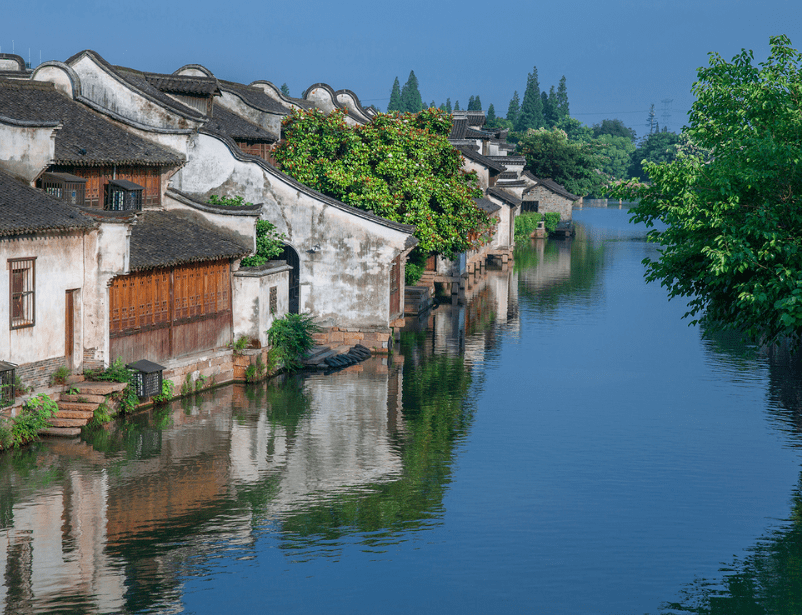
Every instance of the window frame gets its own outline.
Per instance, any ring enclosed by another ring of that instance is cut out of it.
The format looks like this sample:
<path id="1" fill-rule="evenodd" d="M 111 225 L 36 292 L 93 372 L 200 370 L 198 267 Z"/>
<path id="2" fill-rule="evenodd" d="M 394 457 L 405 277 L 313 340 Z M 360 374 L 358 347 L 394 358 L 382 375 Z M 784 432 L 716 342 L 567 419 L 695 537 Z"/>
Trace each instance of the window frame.
<path id="1" fill-rule="evenodd" d="M 36 321 L 35 314 L 35 296 L 36 292 L 35 267 L 36 257 L 8 259 L 9 281 L 9 323 L 10 331 L 34 326 Z M 19 289 L 15 289 L 15 272 L 19 272 L 22 277 L 22 283 Z"/>

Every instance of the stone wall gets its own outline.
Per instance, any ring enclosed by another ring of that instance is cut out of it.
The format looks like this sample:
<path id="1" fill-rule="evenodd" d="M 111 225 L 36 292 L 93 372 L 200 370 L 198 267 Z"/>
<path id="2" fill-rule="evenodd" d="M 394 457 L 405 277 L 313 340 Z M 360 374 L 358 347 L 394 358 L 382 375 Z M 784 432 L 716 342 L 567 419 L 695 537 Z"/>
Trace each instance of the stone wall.
<path id="1" fill-rule="evenodd" d="M 314 335 L 315 342 L 322 345 L 331 344 L 337 344 L 351 346 L 360 344 L 368 348 L 373 352 L 378 353 L 388 353 L 392 350 L 393 344 L 393 333 L 391 329 L 364 330 L 350 328 L 332 327 L 323 329 L 321 332 Z"/>
<path id="2" fill-rule="evenodd" d="M 62 356 L 24 364 L 16 367 L 16 374 L 20 379 L 23 385 L 31 387 L 35 390 L 49 387 L 52 374 L 61 367 L 66 366 L 66 359 Z"/>
<path id="3" fill-rule="evenodd" d="M 542 186 L 538 185 L 530 189 L 524 200 L 529 201 L 538 201 L 538 212 L 543 213 L 556 212 L 560 214 L 560 220 L 572 220 L 572 213 L 573 201 L 561 196 Z"/>

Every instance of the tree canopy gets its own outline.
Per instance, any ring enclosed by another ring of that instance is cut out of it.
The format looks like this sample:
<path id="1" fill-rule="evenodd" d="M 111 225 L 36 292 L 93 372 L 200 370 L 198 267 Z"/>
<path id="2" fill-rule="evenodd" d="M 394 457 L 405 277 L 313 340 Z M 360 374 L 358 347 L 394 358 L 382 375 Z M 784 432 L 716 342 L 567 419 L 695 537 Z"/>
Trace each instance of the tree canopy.
<path id="1" fill-rule="evenodd" d="M 400 83 L 398 77 L 396 77 L 392 86 L 391 91 L 390 98 L 387 109 L 388 112 L 399 111 L 399 112 L 403 111 L 402 107 Z"/>
<path id="2" fill-rule="evenodd" d="M 416 114 L 378 114 L 368 125 L 350 126 L 345 121 L 346 111 L 338 109 L 326 115 L 317 110 L 295 111 L 283 121 L 285 138 L 274 151 L 274 156 L 283 171 L 308 186 L 347 204 L 370 211 L 383 218 L 415 226 L 420 249 L 426 253 L 436 252 L 451 256 L 474 247 L 486 237 L 490 229 L 488 216 L 475 206 L 473 198 L 481 196 L 476 174 L 462 172 L 462 156 L 448 141 L 452 121 L 450 115 L 437 109 L 428 109 Z"/>
<path id="3" fill-rule="evenodd" d="M 527 84 L 519 113 L 515 122 L 515 130 L 519 132 L 524 132 L 531 128 L 540 128 L 544 126 L 543 109 L 543 103 L 540 92 L 539 85 L 537 67 L 533 67 L 533 71 L 528 75 Z"/>
<path id="4" fill-rule="evenodd" d="M 677 154 L 677 148 L 681 137 L 674 132 L 663 131 L 649 134 L 639 145 L 632 155 L 628 176 L 644 181 L 648 179 L 648 175 L 643 163 L 664 164 L 673 161 Z"/>
<path id="5" fill-rule="evenodd" d="M 516 150 L 526 158 L 526 168 L 539 177 L 552 179 L 562 185 L 571 192 L 580 196 L 598 192 L 607 181 L 598 171 L 604 161 L 597 145 L 570 141 L 564 131 L 557 129 L 542 129 L 530 130 L 521 136 Z"/>
<path id="6" fill-rule="evenodd" d="M 411 71 L 407 81 L 401 90 L 400 96 L 401 100 L 401 111 L 412 113 L 416 113 L 422 110 L 424 105 L 422 99 L 419 89 L 418 80 L 413 71 Z"/>
<path id="7" fill-rule="evenodd" d="M 608 135 L 616 137 L 625 137 L 634 143 L 636 136 L 635 130 L 628 127 L 619 119 L 604 119 L 601 123 L 593 125 L 592 129 L 594 138 L 597 138 L 602 135 Z"/>
<path id="8" fill-rule="evenodd" d="M 649 238 L 660 245 L 659 257 L 645 260 L 648 280 L 661 282 L 671 297 L 688 297 L 688 317 L 711 330 L 736 328 L 756 341 L 769 342 L 787 338 L 798 347 L 802 330 L 802 207 L 802 54 L 791 47 L 787 36 L 771 37 L 771 53 L 766 61 L 754 66 L 754 53 L 744 50 L 729 63 L 716 54 L 710 54 L 709 65 L 700 69 L 692 90 L 696 97 L 676 160 L 664 164 L 646 163 L 651 185 L 626 184 L 616 192 L 621 196 L 640 199 L 640 205 L 633 210 L 633 222 L 664 223 L 665 229 L 651 228 Z"/>

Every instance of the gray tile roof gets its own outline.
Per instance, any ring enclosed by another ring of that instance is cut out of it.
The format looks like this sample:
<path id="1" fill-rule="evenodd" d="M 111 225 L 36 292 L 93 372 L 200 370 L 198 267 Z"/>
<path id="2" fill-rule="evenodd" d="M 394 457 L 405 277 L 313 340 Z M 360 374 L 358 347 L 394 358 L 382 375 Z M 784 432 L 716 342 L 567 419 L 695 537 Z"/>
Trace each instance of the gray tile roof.
<path id="1" fill-rule="evenodd" d="M 506 172 L 506 167 L 498 162 L 493 158 L 487 157 L 482 155 L 470 148 L 465 146 L 459 146 L 455 148 L 462 153 L 467 158 L 485 166 L 489 169 L 498 173 Z"/>
<path id="2" fill-rule="evenodd" d="M 487 189 L 486 193 L 499 199 L 513 206 L 519 206 L 522 202 L 520 199 L 502 189 L 493 187 Z"/>
<path id="3" fill-rule="evenodd" d="M 501 209 L 501 206 L 487 199 L 483 198 L 475 198 L 474 201 L 477 207 L 478 207 L 487 213 L 491 214 Z"/>
<path id="4" fill-rule="evenodd" d="M 539 179 L 531 176 L 539 182 L 539 185 L 546 188 L 552 192 L 569 200 L 573 201 L 577 200 L 581 197 L 571 193 L 559 184 L 550 179 Z M 538 186 L 533 186 L 529 191 L 530 191 Z"/>
<path id="5" fill-rule="evenodd" d="M 280 115 L 288 115 L 290 110 L 273 99 L 269 96 L 261 89 L 234 82 L 219 80 L 220 88 L 232 92 L 241 98 L 252 107 L 265 112 Z"/>
<path id="6" fill-rule="evenodd" d="M 121 78 L 137 89 L 154 99 L 164 106 L 178 112 L 183 115 L 196 120 L 203 120 L 206 116 L 190 106 L 181 103 L 160 90 L 149 82 L 147 74 L 130 68 L 118 66 L 112 66 L 106 63 L 106 66 L 117 74 Z"/>
<path id="7" fill-rule="evenodd" d="M 448 139 L 460 140 L 465 139 L 465 135 L 468 125 L 466 117 L 454 117 L 452 123 L 452 129 Z"/>
<path id="8" fill-rule="evenodd" d="M 160 267 L 173 266 L 186 263 L 217 260 L 225 258 L 239 258 L 250 253 L 252 249 L 233 239 L 231 235 L 197 219 L 174 212 L 151 210 L 145 210 L 137 216 L 137 221 L 132 230 L 130 242 L 130 265 L 131 271 L 145 270 Z"/>
<path id="9" fill-rule="evenodd" d="M 215 102 L 212 116 L 204 127 L 208 131 L 215 132 L 231 138 L 237 141 L 252 141 L 274 143 L 278 140 L 278 136 L 228 110 Z"/>
<path id="10" fill-rule="evenodd" d="M 95 221 L 84 215 L 76 208 L 41 191 L 34 188 L 0 170 L 0 237 L 23 235 L 46 231 L 60 231 L 76 229 L 87 229 L 95 226 Z"/>
<path id="11" fill-rule="evenodd" d="M 211 96 L 220 93 L 217 79 L 208 77 L 204 77 L 180 75 L 170 75 L 147 72 L 143 74 L 146 80 L 153 86 L 163 92 L 167 92 L 180 94 L 201 95 Z"/>
<path id="12" fill-rule="evenodd" d="M 55 132 L 55 164 L 73 166 L 104 166 L 113 164 L 124 165 L 169 166 L 181 163 L 184 159 L 181 155 L 135 135 L 119 127 L 85 106 L 68 98 L 59 92 L 49 83 L 0 79 L 0 115 L 22 122 L 62 122 L 63 128 Z"/>

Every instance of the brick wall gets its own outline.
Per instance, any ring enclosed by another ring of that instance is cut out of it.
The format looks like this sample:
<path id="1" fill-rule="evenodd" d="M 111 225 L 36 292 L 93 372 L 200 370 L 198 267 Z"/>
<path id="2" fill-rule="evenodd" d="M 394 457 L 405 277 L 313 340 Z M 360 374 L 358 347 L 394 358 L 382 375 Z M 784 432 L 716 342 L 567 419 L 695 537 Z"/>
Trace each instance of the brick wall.
<path id="1" fill-rule="evenodd" d="M 16 368 L 16 374 L 25 386 L 31 386 L 35 389 L 49 387 L 51 375 L 59 368 L 66 364 L 65 357 L 57 357 L 41 361 L 21 365 Z"/>
<path id="2" fill-rule="evenodd" d="M 558 195 L 546 188 L 541 186 L 534 186 L 527 195 L 525 201 L 533 200 L 539 202 L 538 209 L 540 213 L 556 212 L 560 214 L 560 220 L 572 220 L 572 210 L 573 202 L 566 198 Z"/>
<path id="3" fill-rule="evenodd" d="M 336 344 L 352 346 L 358 344 L 362 345 L 377 353 L 389 353 L 392 348 L 392 332 L 390 329 L 384 330 L 363 330 L 347 328 L 331 327 L 313 336 L 317 344 Z"/>

